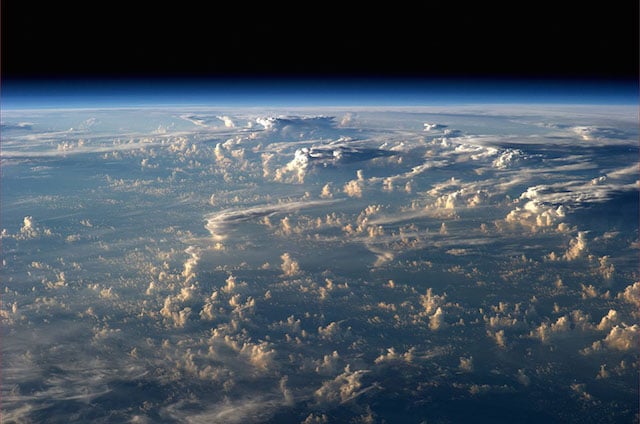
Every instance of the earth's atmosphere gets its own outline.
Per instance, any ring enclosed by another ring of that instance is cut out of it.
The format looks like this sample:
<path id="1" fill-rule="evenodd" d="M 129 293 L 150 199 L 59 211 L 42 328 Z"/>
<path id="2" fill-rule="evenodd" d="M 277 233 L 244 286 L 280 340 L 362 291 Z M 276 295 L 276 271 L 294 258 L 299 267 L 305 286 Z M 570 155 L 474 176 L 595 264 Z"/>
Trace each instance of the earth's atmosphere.
<path id="1" fill-rule="evenodd" d="M 638 359 L 640 287 L 638 272 L 638 105 L 560 105 L 474 104 L 415 107 L 168 107 L 2 110 L 2 422 L 277 423 L 634 422 L 638 413 Z"/>

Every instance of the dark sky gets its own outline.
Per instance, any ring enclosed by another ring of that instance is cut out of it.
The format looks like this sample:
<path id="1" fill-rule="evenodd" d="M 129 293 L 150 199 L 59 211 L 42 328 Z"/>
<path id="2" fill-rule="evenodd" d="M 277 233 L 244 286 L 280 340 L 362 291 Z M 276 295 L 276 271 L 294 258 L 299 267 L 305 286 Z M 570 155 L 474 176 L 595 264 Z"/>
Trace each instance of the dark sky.
<path id="1" fill-rule="evenodd" d="M 636 1 L 608 2 L 582 2 L 574 9 L 560 9 L 544 2 L 515 2 L 511 5 L 487 6 L 486 2 L 427 1 L 404 4 L 399 2 L 365 3 L 360 10 L 348 9 L 352 4 L 301 3 L 288 9 L 267 4 L 256 7 L 245 1 L 223 6 L 214 3 L 156 2 L 145 8 L 132 9 L 134 1 L 60 5 L 67 2 L 35 2 L 27 0 L 2 1 L 2 75 L 3 79 L 144 78 L 189 77 L 218 78 L 227 76 L 252 78 L 273 77 L 470 77 L 475 78 L 638 79 L 638 6 Z"/>

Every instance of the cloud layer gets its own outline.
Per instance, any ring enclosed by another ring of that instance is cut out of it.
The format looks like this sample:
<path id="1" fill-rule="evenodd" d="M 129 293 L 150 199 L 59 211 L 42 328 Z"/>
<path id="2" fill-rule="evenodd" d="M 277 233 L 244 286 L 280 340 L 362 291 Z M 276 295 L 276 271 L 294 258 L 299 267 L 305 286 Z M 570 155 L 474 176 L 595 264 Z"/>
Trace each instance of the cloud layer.
<path id="1" fill-rule="evenodd" d="M 630 422 L 636 413 L 640 288 L 637 271 L 638 227 L 636 222 L 638 182 L 637 114 L 633 108 L 503 106 L 473 105 L 393 109 L 247 109 L 32 111 L 3 111 L 3 308 L 3 417 L 10 422 L 45 421 L 54 415 L 62 420 L 141 422 L 317 422 L 470 421 L 467 411 L 501 421 L 545 415 L 556 421 Z"/>

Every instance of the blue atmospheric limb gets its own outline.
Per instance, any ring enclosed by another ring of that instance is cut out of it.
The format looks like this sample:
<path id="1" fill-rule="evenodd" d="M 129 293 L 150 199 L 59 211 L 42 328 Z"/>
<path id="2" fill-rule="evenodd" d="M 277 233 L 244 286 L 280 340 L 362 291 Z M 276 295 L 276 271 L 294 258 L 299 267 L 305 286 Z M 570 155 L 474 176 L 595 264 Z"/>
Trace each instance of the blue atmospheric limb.
<path id="1" fill-rule="evenodd" d="M 346 78 L 323 79 L 319 78 L 244 78 L 202 79 L 100 80 L 66 80 L 46 81 L 13 80 L 3 81 L 2 103 L 7 108 L 106 107 L 149 107 L 186 105 L 217 106 L 340 106 L 389 105 L 404 106 L 473 103 L 607 103 L 638 104 L 638 82 L 634 81 L 577 79 L 573 80 L 494 79 Z"/>

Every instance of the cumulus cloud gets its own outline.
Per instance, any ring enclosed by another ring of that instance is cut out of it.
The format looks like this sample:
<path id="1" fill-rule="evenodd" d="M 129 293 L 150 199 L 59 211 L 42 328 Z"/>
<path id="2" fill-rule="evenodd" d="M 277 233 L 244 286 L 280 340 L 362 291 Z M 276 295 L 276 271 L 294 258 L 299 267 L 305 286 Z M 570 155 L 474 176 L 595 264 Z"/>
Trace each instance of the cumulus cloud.
<path id="1" fill-rule="evenodd" d="M 43 236 L 52 236 L 53 234 L 49 228 L 42 228 L 36 224 L 36 222 L 32 216 L 25 216 L 23 219 L 22 225 L 20 228 L 18 233 L 15 237 L 18 239 L 32 239 L 37 238 Z"/>
<path id="2" fill-rule="evenodd" d="M 472 372 L 474 367 L 473 364 L 473 357 L 460 357 L 460 362 L 458 367 L 461 371 L 466 372 Z"/>
<path id="3" fill-rule="evenodd" d="M 332 193 L 331 192 L 330 184 L 328 183 L 323 186 L 322 191 L 320 197 L 325 199 L 329 199 L 333 197 Z"/>
<path id="4" fill-rule="evenodd" d="M 260 125 L 266 130 L 270 130 L 276 127 L 277 122 L 278 122 L 277 118 L 273 117 L 258 117 L 260 118 L 256 118 L 256 122 Z"/>
<path id="5" fill-rule="evenodd" d="M 640 308 L 640 280 L 631 285 L 627 286 L 624 291 L 619 294 L 617 297 Z"/>
<path id="6" fill-rule="evenodd" d="M 343 338 L 343 335 L 348 334 L 351 328 L 349 327 L 345 329 L 341 328 L 341 322 L 332 322 L 327 325 L 323 328 L 322 326 L 318 327 L 318 334 L 321 339 L 331 340 Z"/>
<path id="7" fill-rule="evenodd" d="M 548 341 L 554 334 L 566 332 L 571 329 L 571 320 L 569 316 L 565 315 L 560 317 L 554 322 L 544 322 L 537 328 L 530 333 L 530 336 L 538 339 L 544 342 Z"/>
<path id="8" fill-rule="evenodd" d="M 426 294 L 419 296 L 420 302 L 424 309 L 426 314 L 430 315 L 435 313 L 444 303 L 446 299 L 446 292 L 442 295 L 438 295 L 434 294 L 432 288 L 428 288 Z"/>
<path id="9" fill-rule="evenodd" d="M 184 264 L 184 268 L 182 274 L 186 279 L 188 281 L 195 278 L 195 269 L 200 259 L 200 251 L 197 247 L 193 246 L 189 246 L 185 251 L 190 257 L 186 260 Z"/>
<path id="10" fill-rule="evenodd" d="M 584 348 L 580 352 L 585 355 L 593 354 L 598 352 L 617 351 L 627 352 L 636 350 L 640 341 L 640 328 L 639 324 L 629 325 L 622 323 L 612 327 L 604 339 L 596 341 L 589 347 Z"/>
<path id="11" fill-rule="evenodd" d="M 496 168 L 503 169 L 511 168 L 519 164 L 525 157 L 524 153 L 518 149 L 505 149 L 504 151 L 500 152 L 497 158 L 492 162 L 492 166 Z"/>
<path id="12" fill-rule="evenodd" d="M 368 371 L 364 370 L 351 371 L 350 367 L 348 364 L 342 373 L 332 380 L 325 381 L 320 388 L 315 391 L 314 396 L 316 400 L 319 404 L 343 404 L 350 401 L 367 392 L 378 387 L 374 384 L 363 389 L 361 379 Z"/>
<path id="13" fill-rule="evenodd" d="M 571 261 L 583 256 L 587 249 L 586 232 L 580 231 L 576 238 L 570 241 L 570 245 L 563 257 L 568 261 Z"/>
<path id="14" fill-rule="evenodd" d="M 298 181 L 303 182 L 305 173 L 310 168 L 321 168 L 334 167 L 339 165 L 370 160 L 379 157 L 394 156 L 395 152 L 386 150 L 355 146 L 342 143 L 330 143 L 332 144 L 300 148 L 295 151 L 294 157 L 280 172 L 295 172 L 298 176 Z"/>
<path id="15" fill-rule="evenodd" d="M 522 207 L 517 207 L 508 214 L 505 218 L 505 222 L 510 223 L 516 223 L 522 226 L 527 227 L 533 232 L 537 232 L 540 228 L 549 228 L 561 224 L 566 215 L 566 208 L 561 205 L 557 207 L 545 205 L 537 201 L 529 201 Z"/>
<path id="16" fill-rule="evenodd" d="M 300 274 L 300 269 L 297 261 L 291 258 L 290 253 L 285 253 L 281 256 L 282 262 L 281 267 L 282 271 L 285 276 L 294 276 Z"/>
<path id="17" fill-rule="evenodd" d="M 330 421 L 329 420 L 327 415 L 323 413 L 311 413 L 300 423 L 303 424 L 326 424 Z"/>
<path id="18" fill-rule="evenodd" d="M 429 317 L 429 328 L 432 330 L 439 330 L 445 327 L 446 326 L 446 322 L 444 320 L 444 312 L 442 308 L 438 307 L 434 314 Z"/>
<path id="19" fill-rule="evenodd" d="M 569 388 L 583 400 L 586 401 L 591 401 L 593 400 L 593 396 L 586 391 L 586 384 L 582 383 L 572 383 Z"/>
<path id="20" fill-rule="evenodd" d="M 490 331 L 487 331 L 487 336 L 494 340 L 499 347 L 504 348 L 506 347 L 506 340 L 505 333 L 503 329 L 494 332 Z"/>
<path id="21" fill-rule="evenodd" d="M 318 374 L 325 375 L 334 375 L 338 370 L 338 365 L 340 361 L 340 356 L 337 351 L 333 351 L 331 354 L 327 354 L 323 356 L 322 360 L 315 361 L 315 370 Z"/>
<path id="22" fill-rule="evenodd" d="M 399 353 L 392 347 L 387 349 L 387 351 L 379 356 L 375 359 L 374 363 L 378 364 L 388 362 L 403 362 L 410 363 L 414 360 L 415 348 L 411 348 L 407 351 L 403 353 Z"/>
<path id="23" fill-rule="evenodd" d="M 345 184 L 343 191 L 350 197 L 358 197 L 358 198 L 362 197 L 362 193 L 363 183 L 361 180 L 352 180 Z"/>
<path id="24" fill-rule="evenodd" d="M 623 324 L 614 326 L 604 340 L 604 343 L 608 348 L 623 351 L 628 351 L 634 349 L 636 349 L 640 340 L 640 326 L 637 324 L 630 326 Z"/>
<path id="25" fill-rule="evenodd" d="M 178 298 L 173 296 L 166 296 L 162 309 L 160 311 L 161 316 L 165 318 L 170 323 L 175 327 L 180 328 L 185 326 L 191 315 L 192 311 L 190 307 L 184 307 Z"/>
<path id="26" fill-rule="evenodd" d="M 216 117 L 222 121 L 223 121 L 225 127 L 228 128 L 234 128 L 235 126 L 234 122 L 233 121 L 230 117 L 226 116 L 218 116 Z"/>
<path id="27" fill-rule="evenodd" d="M 601 320 L 597 327 L 598 330 L 608 330 L 612 328 L 613 326 L 619 322 L 619 317 L 617 311 L 613 309 L 611 309 Z"/>
<path id="28" fill-rule="evenodd" d="M 345 126 L 349 125 L 353 120 L 354 116 L 352 113 L 346 113 L 341 120 L 339 125 L 342 127 Z"/>
<path id="29" fill-rule="evenodd" d="M 218 299 L 218 292 L 213 292 L 212 295 L 205 299 L 205 301 L 199 314 L 201 320 L 210 321 L 214 320 L 216 317 L 216 311 L 218 308 L 218 304 L 220 303 Z"/>
<path id="30" fill-rule="evenodd" d="M 28 238 L 32 238 L 37 236 L 38 232 L 34 225 L 33 218 L 30 216 L 26 216 L 23 220 L 23 224 L 21 228 L 20 229 L 20 233 L 24 236 Z"/>
<path id="31" fill-rule="evenodd" d="M 269 368 L 273 362 L 276 352 L 275 350 L 271 348 L 268 342 L 255 343 L 245 342 L 239 350 L 240 355 L 247 358 L 248 362 L 260 370 L 265 370 Z"/>
<path id="32" fill-rule="evenodd" d="M 518 369 L 518 373 L 517 373 L 516 377 L 519 383 L 526 387 L 530 385 L 531 381 L 530 377 L 526 374 L 524 369 Z"/>
<path id="33" fill-rule="evenodd" d="M 445 129 L 447 126 L 442 124 L 432 123 L 424 123 L 424 131 L 433 131 Z"/>

